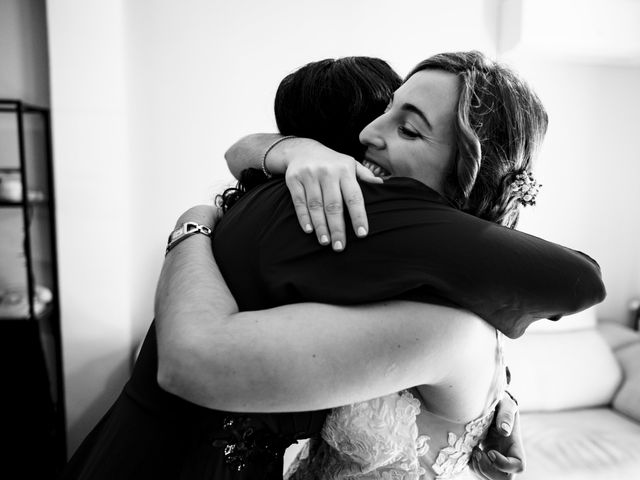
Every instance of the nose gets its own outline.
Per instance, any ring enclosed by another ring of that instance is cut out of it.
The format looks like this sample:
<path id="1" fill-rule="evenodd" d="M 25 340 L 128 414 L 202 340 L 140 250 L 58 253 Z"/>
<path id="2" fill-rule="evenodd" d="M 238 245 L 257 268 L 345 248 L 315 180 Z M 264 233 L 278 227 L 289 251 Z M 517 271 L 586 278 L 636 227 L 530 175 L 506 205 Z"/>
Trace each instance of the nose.
<path id="1" fill-rule="evenodd" d="M 380 126 L 380 118 L 383 117 L 378 117 L 364 128 L 359 135 L 359 142 L 367 147 L 370 147 L 380 150 L 385 148 L 385 143 Z"/>

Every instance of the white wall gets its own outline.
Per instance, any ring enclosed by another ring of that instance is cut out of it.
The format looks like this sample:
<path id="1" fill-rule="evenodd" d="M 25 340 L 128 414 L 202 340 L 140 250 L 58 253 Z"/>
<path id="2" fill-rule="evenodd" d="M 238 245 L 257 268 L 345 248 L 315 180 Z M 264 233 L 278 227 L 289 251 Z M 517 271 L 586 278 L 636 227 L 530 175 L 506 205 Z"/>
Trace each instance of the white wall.
<path id="1" fill-rule="evenodd" d="M 522 229 L 583 251 L 593 256 L 601 266 L 608 296 L 598 307 L 599 319 L 624 323 L 628 321 L 627 306 L 630 299 L 640 297 L 640 189 L 637 182 L 640 177 L 640 151 L 636 146 L 640 125 L 640 93 L 640 65 L 627 66 L 577 63 L 551 63 L 538 60 L 521 64 L 521 70 L 534 82 L 548 109 L 550 117 L 549 131 L 538 169 L 543 187 L 538 205 L 523 216 Z"/>
<path id="2" fill-rule="evenodd" d="M 635 141 L 640 129 L 640 90 L 640 2 L 632 0 L 583 0 L 579 7 L 571 0 L 502 0 L 500 7 L 501 34 L 498 48 L 502 57 L 517 68 L 538 92 L 549 113 L 550 125 L 537 170 L 543 186 L 536 209 L 525 209 L 520 228 L 548 239 L 585 251 L 597 259 L 601 266 L 609 297 L 597 308 L 599 319 L 628 323 L 628 305 L 631 298 L 640 298 L 640 190 L 636 187 L 640 174 L 640 154 Z"/>
<path id="3" fill-rule="evenodd" d="M 401 2 L 403 9 L 392 8 L 386 0 L 323 1 L 301 0 L 182 1 L 152 0 L 140 2 L 85 0 L 48 0 L 57 187 L 64 352 L 70 453 L 104 412 L 126 380 L 128 357 L 151 321 L 153 296 L 167 234 L 179 214 L 194 203 L 209 202 L 229 179 L 222 155 L 231 142 L 247 132 L 273 130 L 272 101 L 278 82 L 286 74 L 305 63 L 330 56 L 369 55 L 385 58 L 403 75 L 418 61 L 438 51 L 475 48 L 495 53 L 495 1 L 458 0 L 447 2 L 408 0 Z"/>
<path id="4" fill-rule="evenodd" d="M 1 0 L 0 5 L 0 57 L 2 64 L 0 71 L 0 98 L 18 99 L 41 106 L 49 106 L 49 84 L 48 73 L 47 40 L 45 4 L 44 0 Z"/>
<path id="5" fill-rule="evenodd" d="M 48 2 L 48 10 L 55 173 L 58 212 L 57 221 L 64 368 L 70 453 L 115 397 L 128 373 L 128 360 L 133 340 L 131 330 L 131 304 L 137 293 L 132 289 L 131 270 L 131 247 L 140 229 L 131 230 L 131 158 L 129 154 L 128 131 L 129 109 L 124 55 L 126 42 L 123 2 L 55 0 Z"/>

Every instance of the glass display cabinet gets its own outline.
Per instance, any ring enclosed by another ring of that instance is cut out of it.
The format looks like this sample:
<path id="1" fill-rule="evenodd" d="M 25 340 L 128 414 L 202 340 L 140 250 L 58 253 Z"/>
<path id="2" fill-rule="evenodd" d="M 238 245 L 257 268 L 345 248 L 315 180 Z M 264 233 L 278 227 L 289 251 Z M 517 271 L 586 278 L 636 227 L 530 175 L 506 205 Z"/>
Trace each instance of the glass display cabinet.
<path id="1" fill-rule="evenodd" d="M 4 438 L 0 450 L 0 472 L 19 471 L 22 478 L 53 478 L 66 460 L 65 419 L 55 227 L 55 210 L 52 167 L 50 117 L 48 109 L 24 103 L 18 100 L 0 100 L 0 377 L 3 381 L 0 416 Z"/>

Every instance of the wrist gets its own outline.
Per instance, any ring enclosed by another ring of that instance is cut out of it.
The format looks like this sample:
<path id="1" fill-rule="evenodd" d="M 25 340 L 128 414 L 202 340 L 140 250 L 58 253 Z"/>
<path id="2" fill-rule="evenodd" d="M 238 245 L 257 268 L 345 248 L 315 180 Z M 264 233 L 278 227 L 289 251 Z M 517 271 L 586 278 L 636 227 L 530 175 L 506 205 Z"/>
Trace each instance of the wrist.
<path id="1" fill-rule="evenodd" d="M 194 222 L 208 227 L 209 228 L 213 228 L 218 219 L 218 215 L 217 208 L 207 205 L 198 205 L 193 207 L 192 207 L 183 213 L 178 219 L 175 226 L 177 228 L 187 222 Z"/>
<path id="2" fill-rule="evenodd" d="M 318 145 L 322 145 L 321 143 L 309 138 L 290 136 L 288 137 L 282 137 L 278 140 L 286 139 L 271 145 L 267 156 L 265 165 L 268 171 L 274 175 L 284 175 L 290 165 L 296 158 L 301 156 L 308 157 L 308 152 Z"/>
<path id="3" fill-rule="evenodd" d="M 211 239 L 212 229 L 205 225 L 194 222 L 185 222 L 171 232 L 168 238 L 167 246 L 165 252 L 165 256 L 179 244 L 188 238 L 194 236 L 201 235 Z"/>
<path id="4" fill-rule="evenodd" d="M 289 135 L 290 136 L 281 136 L 275 139 L 266 149 L 262 157 L 261 168 L 266 177 L 270 178 L 274 175 L 282 175 L 286 173 L 287 161 L 287 149 L 283 148 L 285 144 L 296 141 L 297 137 Z"/>

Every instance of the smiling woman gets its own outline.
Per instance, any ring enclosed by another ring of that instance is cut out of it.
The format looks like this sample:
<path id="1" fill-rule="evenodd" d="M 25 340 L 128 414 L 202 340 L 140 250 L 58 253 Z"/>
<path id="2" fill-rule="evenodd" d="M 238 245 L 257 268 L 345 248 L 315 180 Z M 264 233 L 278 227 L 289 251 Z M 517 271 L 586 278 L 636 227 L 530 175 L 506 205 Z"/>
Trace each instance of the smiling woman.
<path id="1" fill-rule="evenodd" d="M 455 159 L 456 147 L 455 114 L 460 92 L 459 80 L 455 74 L 437 70 L 424 70 L 414 74 L 396 91 L 384 114 L 380 116 L 362 130 L 359 139 L 367 148 L 363 162 L 365 166 L 373 164 L 383 169 L 382 175 L 391 176 L 409 177 L 420 181 L 441 194 L 445 193 L 447 176 Z"/>

